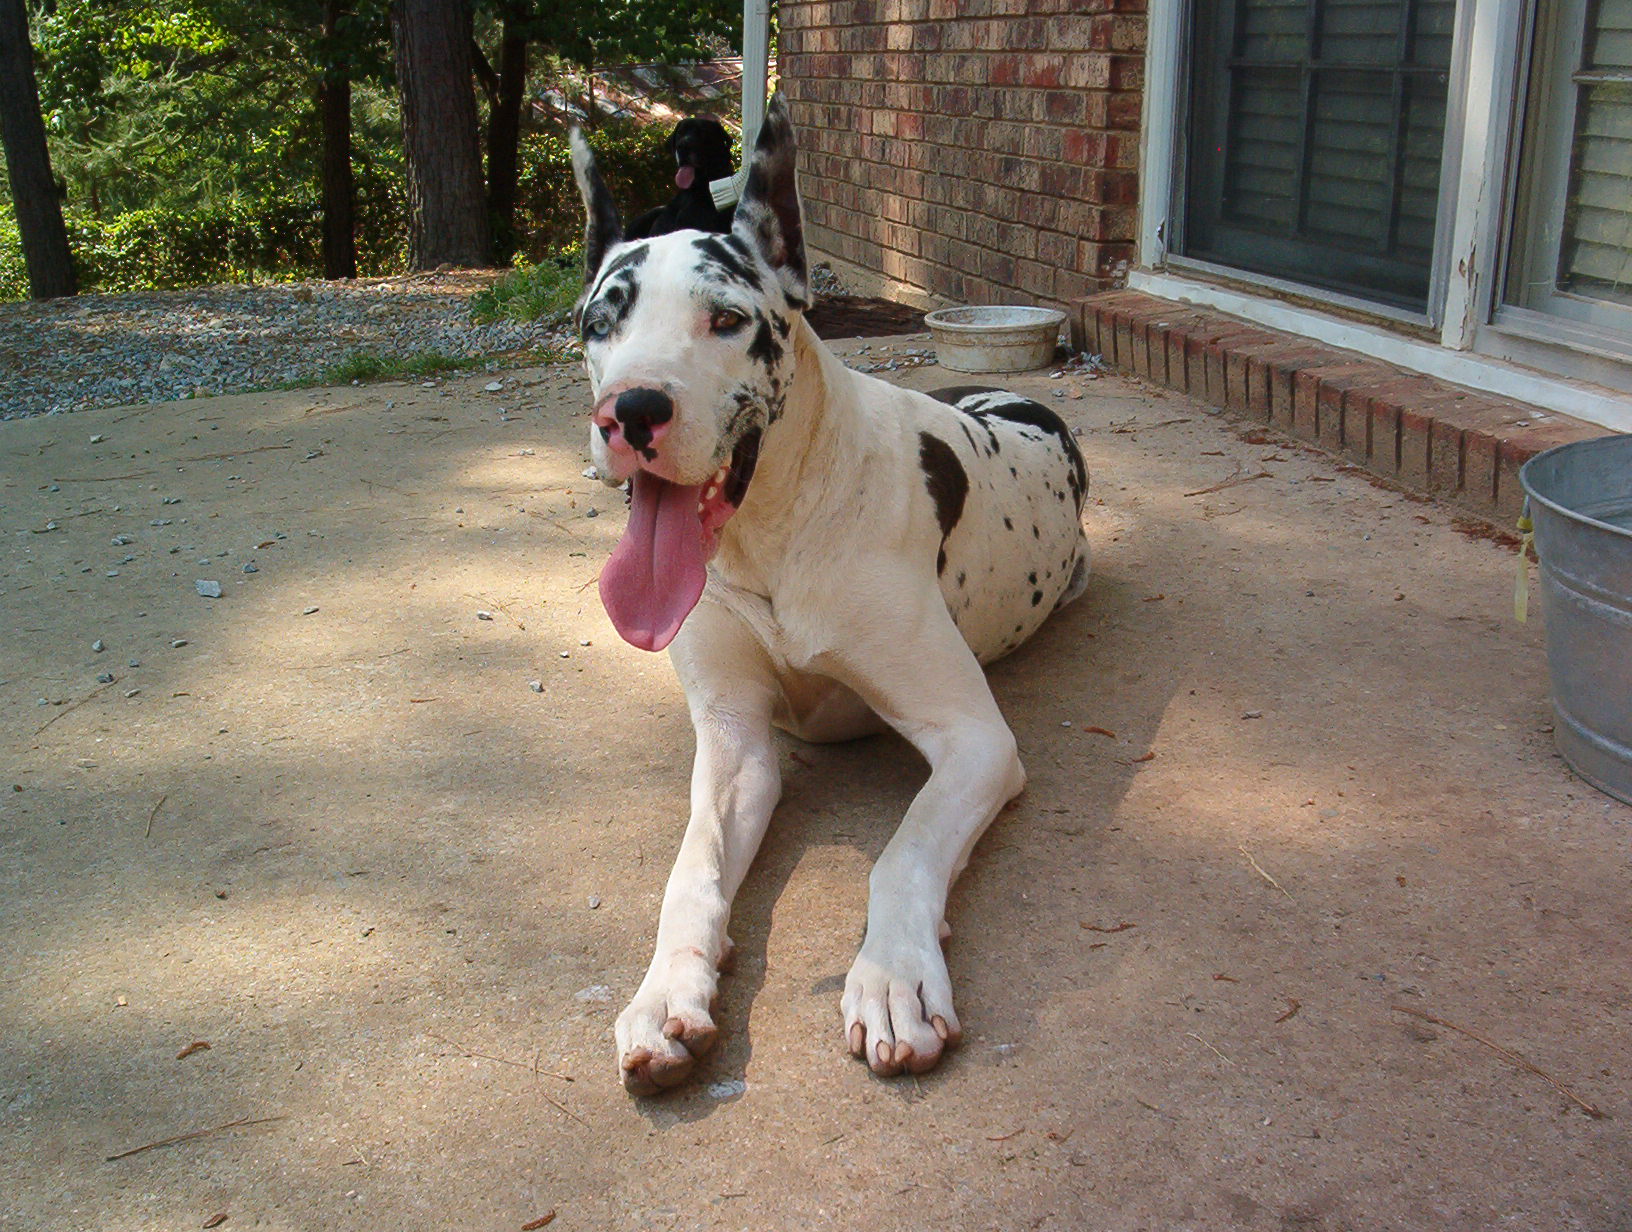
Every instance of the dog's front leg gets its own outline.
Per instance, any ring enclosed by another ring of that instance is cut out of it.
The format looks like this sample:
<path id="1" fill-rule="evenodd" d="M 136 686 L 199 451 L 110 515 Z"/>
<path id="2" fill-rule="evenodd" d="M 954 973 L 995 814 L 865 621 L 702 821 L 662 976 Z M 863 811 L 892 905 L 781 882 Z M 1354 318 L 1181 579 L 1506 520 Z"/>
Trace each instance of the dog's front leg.
<path id="1" fill-rule="evenodd" d="M 780 771 L 769 728 L 775 685 L 762 648 L 737 621 L 705 601 L 688 620 L 671 654 L 687 696 L 696 737 L 690 820 L 665 891 L 654 954 L 643 983 L 615 1025 L 623 1084 L 634 1094 L 649 1094 L 680 1083 L 714 1044 L 717 1031 L 711 1012 L 720 968 L 732 948 L 725 932 L 732 900 L 755 855 L 780 792 Z"/>
<path id="2" fill-rule="evenodd" d="M 849 683 L 928 759 L 932 771 L 871 873 L 866 937 L 848 975 L 841 1005 L 849 1049 L 880 1075 L 927 1071 L 939 1061 L 944 1048 L 958 1044 L 962 1033 L 953 1005 L 950 977 L 941 947 L 948 893 L 976 841 L 1006 803 L 1023 789 L 1025 778 L 1013 736 L 993 698 L 984 673 L 941 606 L 920 619 L 911 670 Z"/>

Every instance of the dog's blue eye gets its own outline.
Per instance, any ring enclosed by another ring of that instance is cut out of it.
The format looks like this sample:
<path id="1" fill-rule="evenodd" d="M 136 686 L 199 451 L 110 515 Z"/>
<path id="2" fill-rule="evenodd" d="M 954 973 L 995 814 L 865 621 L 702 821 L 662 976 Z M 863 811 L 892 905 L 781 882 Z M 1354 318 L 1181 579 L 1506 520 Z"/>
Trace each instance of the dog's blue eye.
<path id="1" fill-rule="evenodd" d="M 586 333 L 597 340 L 605 339 L 611 331 L 610 323 L 604 318 L 596 318 L 586 323 Z"/>
<path id="2" fill-rule="evenodd" d="M 710 319 L 710 330 L 715 333 L 729 333 L 734 331 L 746 322 L 746 318 L 743 314 L 727 309 L 721 309 L 712 313 Z"/>

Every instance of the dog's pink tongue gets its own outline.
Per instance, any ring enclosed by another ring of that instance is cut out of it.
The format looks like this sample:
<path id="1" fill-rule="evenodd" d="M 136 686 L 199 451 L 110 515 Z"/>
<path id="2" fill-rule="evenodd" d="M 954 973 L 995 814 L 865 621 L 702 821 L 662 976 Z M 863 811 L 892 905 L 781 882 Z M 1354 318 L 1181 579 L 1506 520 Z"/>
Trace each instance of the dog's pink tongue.
<path id="1" fill-rule="evenodd" d="M 682 165 L 678 169 L 674 178 L 675 185 L 682 191 L 689 189 L 695 180 L 696 172 L 695 168 L 689 165 Z"/>
<path id="2" fill-rule="evenodd" d="M 600 576 L 599 588 L 604 607 L 621 637 L 638 648 L 655 651 L 666 648 L 699 600 L 706 582 L 706 561 L 701 520 L 697 511 L 700 486 L 680 486 L 640 470 L 634 475 L 628 526 Z"/>

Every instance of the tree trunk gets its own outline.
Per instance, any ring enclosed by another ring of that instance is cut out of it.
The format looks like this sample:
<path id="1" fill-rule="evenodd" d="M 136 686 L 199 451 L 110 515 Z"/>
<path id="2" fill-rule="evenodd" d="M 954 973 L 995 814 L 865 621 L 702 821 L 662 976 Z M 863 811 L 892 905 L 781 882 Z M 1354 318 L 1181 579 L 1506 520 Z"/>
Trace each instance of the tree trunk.
<path id="1" fill-rule="evenodd" d="M 494 256 L 498 264 L 509 264 L 518 246 L 514 217 L 517 198 L 520 124 L 525 98 L 528 56 L 528 39 L 520 32 L 520 22 L 507 12 L 502 29 L 496 89 L 492 93 L 487 134 L 487 208 L 493 232 Z"/>
<path id="2" fill-rule="evenodd" d="M 326 279 L 355 279 L 356 273 L 354 186 L 351 158 L 351 85 L 348 65 L 337 40 L 338 25 L 345 13 L 347 0 L 325 0 L 322 32 L 327 62 L 317 90 L 322 137 L 322 193 L 323 227 L 322 242 L 324 273 Z"/>
<path id="3" fill-rule="evenodd" d="M 401 102 L 410 214 L 408 258 L 410 269 L 423 270 L 443 265 L 484 266 L 490 262 L 490 235 L 482 179 L 478 122 L 473 83 L 472 22 L 468 0 L 398 0 L 392 6 L 393 47 Z"/>
<path id="4" fill-rule="evenodd" d="M 18 222 L 31 296 L 37 300 L 77 293 L 78 286 L 62 215 L 60 197 L 51 171 L 38 95 L 24 0 L 0 0 L 0 141 L 4 147 L 13 202 Z"/>

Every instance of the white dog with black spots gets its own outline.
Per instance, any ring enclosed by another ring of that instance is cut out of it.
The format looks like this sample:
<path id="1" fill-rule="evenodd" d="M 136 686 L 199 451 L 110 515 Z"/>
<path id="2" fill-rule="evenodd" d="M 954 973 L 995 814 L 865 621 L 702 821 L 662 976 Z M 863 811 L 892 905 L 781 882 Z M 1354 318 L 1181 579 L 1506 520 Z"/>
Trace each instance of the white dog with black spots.
<path id="1" fill-rule="evenodd" d="M 585 140 L 574 134 L 574 167 L 586 207 L 586 287 L 577 312 L 593 394 L 592 458 L 607 484 L 630 486 L 629 525 L 600 577 L 601 598 L 618 632 L 636 648 L 669 651 L 688 701 L 696 738 L 690 820 L 663 898 L 651 967 L 615 1026 L 620 1072 L 630 1091 L 648 1094 L 680 1083 L 718 1035 L 711 1008 L 729 951 L 728 914 L 781 792 L 773 726 L 809 741 L 842 741 L 893 727 L 926 757 L 931 773 L 872 870 L 865 936 L 847 978 L 841 1006 L 847 1046 L 879 1075 L 927 1071 L 962 1037 L 943 947 L 947 894 L 983 831 L 1026 781 L 1015 743 L 981 667 L 1015 648 L 1087 585 L 1089 549 L 1079 520 L 1089 478 L 1070 431 L 1046 406 L 1002 391 L 965 387 L 927 396 L 847 369 L 803 319 L 809 298 L 791 124 L 779 98 L 769 107 L 730 234 L 685 231 L 629 244 Z"/>

